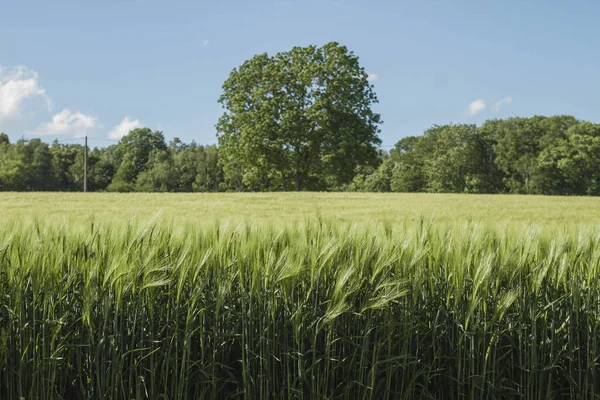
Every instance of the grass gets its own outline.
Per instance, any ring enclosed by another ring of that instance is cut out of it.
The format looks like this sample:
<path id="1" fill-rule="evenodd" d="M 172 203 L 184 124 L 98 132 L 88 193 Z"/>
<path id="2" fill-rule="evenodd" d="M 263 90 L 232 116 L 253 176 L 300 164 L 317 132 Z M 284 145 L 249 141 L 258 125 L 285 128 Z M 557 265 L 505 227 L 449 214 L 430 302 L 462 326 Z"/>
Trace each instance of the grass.
<path id="1" fill-rule="evenodd" d="M 0 231 L 0 398 L 58 399 L 338 398 L 342 399 L 529 398 L 600 398 L 600 280 L 600 233 L 596 203 L 584 198 L 332 194 L 212 195 L 126 195 L 2 194 L 2 205 L 22 204 L 12 209 L 2 208 Z M 163 215 L 151 219 L 159 207 Z M 512 210 L 510 221 L 501 217 Z"/>

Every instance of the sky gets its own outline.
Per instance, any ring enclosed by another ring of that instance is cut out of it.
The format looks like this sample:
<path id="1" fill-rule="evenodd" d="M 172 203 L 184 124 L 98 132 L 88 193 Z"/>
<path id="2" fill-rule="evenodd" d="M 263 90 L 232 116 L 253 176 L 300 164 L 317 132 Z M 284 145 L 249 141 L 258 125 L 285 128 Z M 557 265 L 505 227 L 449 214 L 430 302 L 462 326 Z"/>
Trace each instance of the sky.
<path id="1" fill-rule="evenodd" d="M 11 139 L 39 137 L 46 141 L 76 139 L 90 135 L 91 146 L 103 146 L 119 139 L 131 129 L 144 126 L 163 132 L 167 140 L 178 137 L 185 142 L 217 143 L 215 124 L 223 111 L 217 101 L 230 71 L 257 53 L 286 51 L 295 46 L 320 45 L 336 40 L 354 52 L 367 72 L 380 101 L 373 108 L 382 115 L 381 138 L 384 146 L 391 146 L 404 136 L 419 135 L 434 124 L 481 123 L 487 119 L 520 116 L 570 114 L 582 120 L 600 121 L 600 0 L 416 1 L 386 0 L 214 0 L 210 1 L 156 0 L 0 0 L 0 132 L 6 132 Z"/>

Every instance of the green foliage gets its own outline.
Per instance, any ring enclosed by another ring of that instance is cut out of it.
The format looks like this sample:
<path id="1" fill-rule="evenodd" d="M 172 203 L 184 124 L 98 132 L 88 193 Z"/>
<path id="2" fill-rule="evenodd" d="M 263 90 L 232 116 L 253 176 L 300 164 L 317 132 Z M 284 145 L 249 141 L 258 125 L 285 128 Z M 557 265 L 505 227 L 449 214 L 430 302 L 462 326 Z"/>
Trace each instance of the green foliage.
<path id="1" fill-rule="evenodd" d="M 52 174 L 52 157 L 48 145 L 39 139 L 32 139 L 28 141 L 21 139 L 13 144 L 9 143 L 8 138 L 4 138 L 0 143 L 0 187 L 4 190 L 18 191 L 49 190 L 54 186 L 54 177 Z"/>
<path id="2" fill-rule="evenodd" d="M 545 178 L 541 186 L 543 192 L 551 194 L 565 194 L 596 195 L 600 194 L 600 125 L 587 122 L 582 122 L 569 128 L 566 132 L 564 137 L 557 139 L 553 145 L 546 148 L 540 153 L 540 175 Z"/>
<path id="3" fill-rule="evenodd" d="M 166 188 L 163 181 L 165 177 L 162 171 L 165 167 L 156 166 L 157 170 L 153 172 L 154 164 L 165 162 L 164 157 L 156 156 L 157 152 L 166 151 L 166 146 L 162 132 L 157 131 L 153 132 L 147 128 L 138 128 L 133 130 L 123 137 L 118 146 L 118 157 L 122 160 L 117 170 L 113 180 L 107 189 L 111 191 L 133 191 L 136 186 L 137 179 L 142 174 L 142 182 L 136 187 L 141 191 L 145 191 Z"/>
<path id="4" fill-rule="evenodd" d="M 510 118 L 506 120 L 500 120 L 488 121 L 483 125 L 482 130 L 495 141 L 494 151 L 497 165 L 504 173 L 504 183 L 508 191 L 512 193 L 544 193 L 542 181 L 546 178 L 539 171 L 538 158 L 543 149 L 553 146 L 555 142 L 563 138 L 567 129 L 578 122 L 573 117 L 567 116 L 544 117 L 540 116 L 535 116 L 531 118 Z"/>
<path id="5" fill-rule="evenodd" d="M 569 116 L 542 117 L 536 116 L 531 118 L 513 118 L 487 121 L 479 128 L 473 125 L 455 125 L 435 126 L 420 137 L 409 137 L 401 139 L 390 153 L 394 167 L 384 173 L 391 178 L 391 191 L 412 192 L 420 191 L 450 193 L 496 193 L 565 194 L 598 195 L 597 125 L 586 122 L 580 122 Z"/>
<path id="6" fill-rule="evenodd" d="M 425 149 L 427 156 L 424 161 L 423 170 L 427 183 L 427 192 L 458 192 L 458 193 L 467 191 L 467 180 L 473 174 L 477 164 L 477 160 L 473 158 L 473 143 L 476 133 L 476 127 L 472 125 L 459 125 L 455 126 L 445 126 L 435 127 L 425 132 L 422 145 Z"/>
<path id="7" fill-rule="evenodd" d="M 378 159 L 377 165 L 364 165 L 356 167 L 355 176 L 350 184 L 333 187 L 334 191 L 347 191 L 370 192 L 390 192 L 390 168 L 394 165 L 391 161 L 388 153 L 384 151 L 380 151 L 378 155 L 379 161 Z"/>
<path id="8" fill-rule="evenodd" d="M 214 145 L 212 146 L 198 146 L 196 154 L 196 170 L 195 179 L 192 185 L 193 191 L 202 192 L 207 192 L 222 191 L 224 184 L 223 171 L 219 164 L 219 155 L 218 148 Z"/>
<path id="9" fill-rule="evenodd" d="M 334 42 L 321 47 L 297 47 L 270 57 L 266 54 L 257 55 L 233 71 L 223 86 L 224 92 L 219 101 L 226 110 L 218 123 L 220 158 L 226 178 L 232 186 L 241 185 L 250 190 L 319 190 L 351 182 L 357 166 L 374 164 L 377 158 L 376 145 L 381 142 L 377 136 L 380 116 L 370 110 L 377 98 L 357 57 L 345 47 Z"/>
<path id="10" fill-rule="evenodd" d="M 363 187 L 363 191 L 372 192 L 387 192 L 391 191 L 390 182 L 390 177 L 392 169 L 394 165 L 392 159 L 388 156 L 383 158 L 383 160 L 379 166 L 373 174 L 369 175 L 365 178 Z"/>
<path id="11" fill-rule="evenodd" d="M 83 171 L 83 163 L 76 163 L 77 156 L 83 154 L 83 146 L 76 144 L 72 144 L 62 145 L 55 141 L 50 148 L 52 171 L 56 184 L 66 190 L 80 190 L 82 186 L 81 182 L 77 182 L 78 175 L 82 175 Z M 79 171 L 77 171 L 77 167 L 79 167 Z"/>
<path id="12" fill-rule="evenodd" d="M 154 149 L 150 154 L 149 158 L 146 164 L 146 168 L 138 175 L 136 182 L 136 191 L 159 192 L 166 192 L 173 191 L 175 187 L 177 178 L 176 171 L 173 165 L 173 161 L 169 152 L 165 150 L 160 150 Z"/>
<path id="13" fill-rule="evenodd" d="M 424 161 L 427 155 L 423 154 L 421 143 L 423 139 L 420 137 L 409 136 L 400 140 L 391 152 L 391 157 L 394 163 L 391 173 L 391 190 L 397 192 L 418 192 L 425 191 L 426 183 L 426 179 L 424 171 Z"/>
<path id="14" fill-rule="evenodd" d="M 324 116 L 336 112 L 341 100 L 334 100 L 335 107 L 325 107 L 330 99 L 328 89 L 315 83 L 303 93 L 311 100 L 303 107 L 288 98 L 294 93 L 270 80 L 265 85 L 254 87 L 253 75 L 270 73 L 265 79 L 275 78 L 277 69 L 306 80 L 305 70 L 315 69 L 328 59 L 334 66 L 340 59 L 357 67 L 356 57 L 333 45 L 325 48 L 297 48 L 290 53 L 254 58 L 232 73 L 224 103 L 233 107 L 220 119 L 223 129 L 233 129 L 219 136 L 220 146 L 187 144 L 176 138 L 167 146 L 162 133 L 145 128 L 133 130 L 116 145 L 88 151 L 88 190 L 120 192 L 213 192 L 236 191 L 289 191 L 299 189 L 319 191 L 467 193 L 482 194 L 493 193 L 600 196 L 600 125 L 578 120 L 570 116 L 519 118 L 486 121 L 480 128 L 473 125 L 435 125 L 421 136 L 411 136 L 400 139 L 389 153 L 374 150 L 375 139 L 368 145 L 346 132 L 342 139 L 331 132 L 343 133 L 345 128 L 328 132 L 322 130 L 335 120 Z M 0 191 L 80 191 L 83 186 L 83 145 L 55 143 L 49 146 L 38 139 L 10 141 L 7 135 L 0 134 Z M 251 119 L 277 109 L 281 116 L 264 125 Z M 256 111 L 246 112 L 252 98 L 237 92 L 243 82 L 257 97 L 251 105 Z M 316 122 L 307 138 L 292 127 L 309 126 L 314 116 Z M 270 85 L 283 91 L 279 98 L 266 89 Z M 296 164 L 298 154 L 307 156 L 306 163 Z M 280 113 L 282 104 L 290 106 L 292 111 Z M 375 130 L 377 116 L 373 113 L 370 126 Z M 349 115 L 339 116 L 345 123 L 352 119 Z M 296 148 L 283 143 L 296 140 Z M 293 70 L 294 62 L 304 66 Z"/>
<path id="15" fill-rule="evenodd" d="M 110 149 L 95 149 L 88 154 L 88 190 L 95 191 L 100 191 L 105 190 L 111 182 L 116 172 L 116 165 L 110 161 L 110 158 L 106 156 Z M 78 165 L 71 166 L 72 176 L 82 177 L 82 165 L 78 163 Z M 77 160 L 82 159 L 82 156 L 78 155 Z"/>
<path id="16" fill-rule="evenodd" d="M 135 163 L 131 160 L 125 159 L 120 165 L 111 182 L 107 188 L 108 191 L 125 192 L 134 191 L 134 182 L 137 177 L 138 172 L 136 168 Z"/>

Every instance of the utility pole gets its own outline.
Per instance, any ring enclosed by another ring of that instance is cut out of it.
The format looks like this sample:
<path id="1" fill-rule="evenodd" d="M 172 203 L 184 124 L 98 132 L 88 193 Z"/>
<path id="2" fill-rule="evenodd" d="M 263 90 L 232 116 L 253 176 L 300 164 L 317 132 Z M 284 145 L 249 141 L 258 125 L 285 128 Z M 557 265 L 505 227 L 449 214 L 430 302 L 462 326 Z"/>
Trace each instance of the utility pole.
<path id="1" fill-rule="evenodd" d="M 87 192 L 87 161 L 88 157 L 87 136 L 85 136 L 84 155 L 84 176 L 83 181 L 84 179 L 83 187 L 83 191 L 86 192 Z"/>

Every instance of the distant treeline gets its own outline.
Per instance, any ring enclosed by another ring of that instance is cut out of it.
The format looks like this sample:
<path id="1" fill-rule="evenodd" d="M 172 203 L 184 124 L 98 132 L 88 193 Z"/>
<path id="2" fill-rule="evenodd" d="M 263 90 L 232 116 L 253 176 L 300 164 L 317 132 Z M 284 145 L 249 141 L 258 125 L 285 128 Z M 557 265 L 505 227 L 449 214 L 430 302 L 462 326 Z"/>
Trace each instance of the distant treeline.
<path id="1" fill-rule="evenodd" d="M 454 125 L 434 126 L 422 135 L 402 138 L 390 151 L 380 151 L 375 164 L 356 167 L 352 178 L 341 184 L 339 179 L 322 179 L 320 186 L 306 187 L 313 190 L 336 191 L 468 193 L 515 193 L 561 195 L 600 195 L 600 125 L 578 120 L 571 116 L 490 119 L 479 127 L 475 125 Z M 117 144 L 90 150 L 88 157 L 88 187 L 89 191 L 190 192 L 227 191 L 279 191 L 294 187 L 293 183 L 267 179 L 254 179 L 252 185 L 244 184 L 244 165 L 220 159 L 218 145 L 185 144 L 176 138 L 167 144 L 162 133 L 144 128 L 133 130 Z M 0 134 L 0 191 L 81 191 L 83 186 L 84 153 L 82 144 L 45 143 L 38 139 L 21 139 L 11 144 L 6 134 Z"/>

